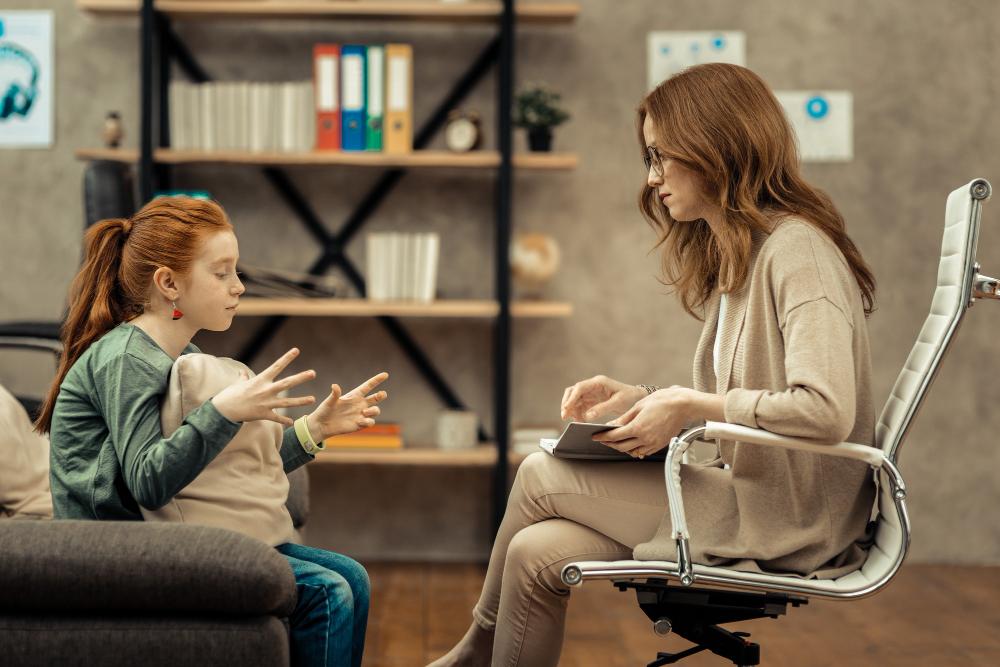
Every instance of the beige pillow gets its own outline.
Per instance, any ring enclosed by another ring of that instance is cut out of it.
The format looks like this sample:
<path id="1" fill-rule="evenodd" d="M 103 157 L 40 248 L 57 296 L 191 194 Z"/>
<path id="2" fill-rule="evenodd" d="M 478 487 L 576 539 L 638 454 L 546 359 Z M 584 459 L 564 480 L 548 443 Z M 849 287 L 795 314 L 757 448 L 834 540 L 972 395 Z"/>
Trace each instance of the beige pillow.
<path id="1" fill-rule="evenodd" d="M 230 443 L 205 468 L 198 477 L 182 490 L 165 506 L 155 511 L 141 509 L 146 521 L 170 521 L 227 528 L 259 539 L 273 546 L 295 540 L 292 520 L 285 506 L 289 488 L 280 454 L 284 429 L 279 424 L 269 421 L 245 422 Z M 240 371 L 246 371 L 252 378 L 253 372 L 238 361 L 204 354 L 184 354 L 177 359 L 172 368 L 167 392 L 161 404 L 161 424 L 164 435 L 168 437 L 183 424 L 183 417 L 229 385 L 240 380 Z"/>
<path id="2" fill-rule="evenodd" d="M 17 399 L 0 385 L 0 518 L 53 518 L 53 509 L 49 478 L 49 439 L 35 432 L 27 413 Z"/>

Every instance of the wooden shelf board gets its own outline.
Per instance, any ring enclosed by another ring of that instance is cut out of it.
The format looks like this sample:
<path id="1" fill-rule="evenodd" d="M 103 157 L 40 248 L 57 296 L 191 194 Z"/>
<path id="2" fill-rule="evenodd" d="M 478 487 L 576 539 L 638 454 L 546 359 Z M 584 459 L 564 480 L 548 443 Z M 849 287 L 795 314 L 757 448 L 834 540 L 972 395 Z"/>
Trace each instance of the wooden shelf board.
<path id="1" fill-rule="evenodd" d="M 417 317 L 485 318 L 495 318 L 499 311 L 499 303 L 489 300 L 439 300 L 429 303 L 371 301 L 366 299 L 310 298 L 274 298 L 246 297 L 241 299 L 237 314 L 245 316 L 269 316 L 274 315 L 297 316 L 316 316 L 365 317 L 376 316 Z M 511 303 L 511 315 L 518 318 L 569 317 L 572 313 L 572 304 L 561 302 L 516 301 Z"/>
<path id="2" fill-rule="evenodd" d="M 188 19 L 317 19 L 419 21 L 450 22 L 494 22 L 502 15 L 502 2 L 443 3 L 438 1 L 372 0 L 243 0 L 157 0 L 155 8 L 171 17 Z M 573 21 L 579 13 L 580 5 L 576 2 L 532 2 L 520 1 L 515 3 L 515 14 L 518 21 L 530 23 L 563 23 Z M 77 7 L 82 11 L 100 15 L 136 15 L 141 5 L 140 0 L 76 0 Z"/>
<path id="3" fill-rule="evenodd" d="M 405 154 L 390 154 L 371 152 L 316 151 L 304 153 L 256 153 L 240 151 L 200 151 L 157 149 L 154 153 L 154 161 L 165 164 L 218 164 L 280 166 L 310 166 L 335 165 L 369 167 L 440 168 L 473 168 L 484 169 L 497 168 L 500 164 L 500 153 L 495 151 L 477 151 L 466 153 L 423 150 Z M 512 156 L 515 168 L 538 170 L 572 170 L 578 165 L 578 156 L 570 153 L 522 153 Z M 115 149 L 78 149 L 75 156 L 81 160 L 103 160 L 135 164 L 139 158 L 138 150 L 129 148 Z"/>
<path id="4" fill-rule="evenodd" d="M 402 465 L 433 466 L 487 467 L 495 465 L 497 458 L 496 446 L 489 444 L 484 444 L 471 449 L 459 450 L 445 450 L 432 447 L 404 447 L 400 449 L 373 450 L 357 449 L 348 449 L 326 450 L 317 455 L 312 465 L 349 464 Z M 518 464 L 525 458 L 525 454 L 510 452 L 509 459 L 512 464 Z"/>

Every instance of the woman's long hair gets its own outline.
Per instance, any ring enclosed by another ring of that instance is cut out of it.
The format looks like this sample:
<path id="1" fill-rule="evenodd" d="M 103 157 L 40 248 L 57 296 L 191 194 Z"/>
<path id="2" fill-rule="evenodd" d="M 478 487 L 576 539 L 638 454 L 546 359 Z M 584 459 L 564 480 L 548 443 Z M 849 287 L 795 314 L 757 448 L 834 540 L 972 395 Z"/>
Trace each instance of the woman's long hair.
<path id="1" fill-rule="evenodd" d="M 806 182 L 801 175 L 795 137 L 783 110 L 766 83 L 748 68 L 718 63 L 693 66 L 662 82 L 644 98 L 638 109 L 638 136 L 641 150 L 647 150 L 642 128 L 647 116 L 656 130 L 658 151 L 700 175 L 708 191 L 704 193 L 708 202 L 723 209 L 722 227 L 714 235 L 705 221 L 679 222 L 671 217 L 654 189 L 645 184 L 639 196 L 639 207 L 647 221 L 660 234 L 656 247 L 662 246 L 663 282 L 676 290 L 686 311 L 695 316 L 716 288 L 728 292 L 744 284 L 750 270 L 753 231 L 769 231 L 769 221 L 764 211 L 788 212 L 806 220 L 825 232 L 843 253 L 860 289 L 866 316 L 874 310 L 875 277 L 847 233 L 843 219 L 827 194 Z"/>
<path id="2" fill-rule="evenodd" d="M 94 342 L 117 325 L 142 313 L 148 303 L 153 283 L 153 275 L 158 268 L 167 266 L 182 276 L 189 271 L 203 237 L 214 232 L 231 230 L 232 226 L 223 210 L 217 203 L 188 197 L 162 197 L 153 200 L 130 218 L 107 219 L 95 224 L 85 234 L 85 259 L 69 290 L 69 310 L 61 330 L 63 349 L 58 370 L 35 424 L 35 429 L 41 433 L 49 432 L 54 406 L 62 383 L 69 369 Z"/>

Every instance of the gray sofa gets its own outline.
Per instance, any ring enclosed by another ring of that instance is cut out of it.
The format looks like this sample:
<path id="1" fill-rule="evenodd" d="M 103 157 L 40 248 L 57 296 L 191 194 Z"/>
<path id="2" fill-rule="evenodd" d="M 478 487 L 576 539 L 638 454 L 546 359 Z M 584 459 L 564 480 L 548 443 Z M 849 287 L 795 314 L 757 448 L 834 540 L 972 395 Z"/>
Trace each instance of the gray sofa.
<path id="1" fill-rule="evenodd" d="M 287 618 L 297 602 L 294 578 L 286 559 L 264 543 L 228 530 L 180 524 L 131 522 L 0 520 L 0 665 L 22 666 L 77 665 L 123 666 L 238 665 L 289 665 Z M 291 486 L 288 507 L 297 528 L 301 530 L 308 515 L 308 471 L 302 467 L 289 475 Z"/>

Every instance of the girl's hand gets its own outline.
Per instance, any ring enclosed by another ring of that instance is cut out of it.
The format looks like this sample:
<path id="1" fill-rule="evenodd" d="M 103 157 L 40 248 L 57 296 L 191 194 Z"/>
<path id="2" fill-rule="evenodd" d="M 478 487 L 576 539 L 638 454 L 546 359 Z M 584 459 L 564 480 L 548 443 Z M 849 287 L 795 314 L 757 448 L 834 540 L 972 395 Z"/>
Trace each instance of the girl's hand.
<path id="1" fill-rule="evenodd" d="M 659 390 L 638 401 L 631 409 L 620 417 L 607 423 L 619 427 L 593 435 L 593 439 L 637 458 L 643 458 L 662 449 L 695 417 L 695 394 L 693 390 L 675 385 L 669 388 Z"/>
<path id="2" fill-rule="evenodd" d="M 375 424 L 375 419 L 380 413 L 380 408 L 376 405 L 387 398 L 387 391 L 371 392 L 389 377 L 388 373 L 381 372 L 346 394 L 341 395 L 341 388 L 335 384 L 331 386 L 331 394 L 307 418 L 307 425 L 311 434 L 317 442 L 334 435 L 350 433 Z"/>
<path id="3" fill-rule="evenodd" d="M 288 426 L 294 424 L 292 419 L 274 412 L 275 408 L 295 407 L 309 405 L 315 402 L 314 396 L 298 397 L 278 397 L 280 393 L 315 378 L 315 371 L 307 370 L 277 381 L 277 376 L 298 356 L 299 350 L 294 347 L 283 355 L 264 371 L 250 379 L 246 371 L 241 372 L 242 380 L 224 389 L 213 397 L 211 401 L 219 412 L 228 419 L 235 422 L 270 420 Z"/>
<path id="4" fill-rule="evenodd" d="M 603 375 L 599 375 L 579 382 L 565 389 L 561 405 L 561 418 L 565 420 L 584 421 L 592 422 L 605 414 L 621 414 L 647 394 L 643 389 L 635 385 L 630 385 L 614 380 Z"/>

